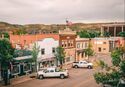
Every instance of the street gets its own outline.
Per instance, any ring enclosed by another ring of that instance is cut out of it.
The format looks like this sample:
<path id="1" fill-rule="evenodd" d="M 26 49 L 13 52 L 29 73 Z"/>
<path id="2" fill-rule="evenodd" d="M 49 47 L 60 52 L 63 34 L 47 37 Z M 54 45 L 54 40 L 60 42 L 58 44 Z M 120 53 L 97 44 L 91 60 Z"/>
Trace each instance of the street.
<path id="1" fill-rule="evenodd" d="M 99 87 L 96 83 L 93 77 L 93 74 L 95 70 L 94 69 L 90 69 L 80 68 L 78 69 L 73 69 L 69 70 L 69 74 L 70 74 L 69 78 L 62 79 L 58 78 L 46 78 L 42 80 L 36 79 L 29 81 L 19 84 L 12 86 L 15 87 L 84 87 L 82 86 L 87 87 Z"/>
<path id="2" fill-rule="evenodd" d="M 92 69 L 80 68 L 76 69 L 72 68 L 69 70 L 69 78 L 62 79 L 58 78 L 46 78 L 42 80 L 38 79 L 34 79 L 29 81 L 25 81 L 25 82 L 18 84 L 12 86 L 14 87 L 100 87 L 95 81 L 93 75 L 97 70 L 98 72 L 98 69 L 96 68 Z M 98 58 L 96 59 L 100 59 L 105 61 L 105 62 L 110 64 L 111 60 L 110 56 L 108 55 L 98 55 Z"/>

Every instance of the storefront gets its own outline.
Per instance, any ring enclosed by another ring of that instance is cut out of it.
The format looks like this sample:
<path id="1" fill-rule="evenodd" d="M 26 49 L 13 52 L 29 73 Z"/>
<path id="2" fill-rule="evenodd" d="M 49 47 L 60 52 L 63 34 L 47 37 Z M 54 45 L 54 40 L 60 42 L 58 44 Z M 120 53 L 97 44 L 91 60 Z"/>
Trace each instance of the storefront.
<path id="1" fill-rule="evenodd" d="M 38 62 L 39 69 L 42 68 L 48 67 L 55 66 L 55 61 L 56 63 L 55 58 L 45 58 L 47 59 L 43 59 Z"/>
<path id="2" fill-rule="evenodd" d="M 23 75 L 29 73 L 31 73 L 32 69 L 32 64 L 30 60 L 31 60 L 31 56 L 24 56 L 26 57 L 21 57 L 15 58 L 15 60 L 13 64 L 13 67 L 11 73 L 12 71 L 12 76 Z"/>

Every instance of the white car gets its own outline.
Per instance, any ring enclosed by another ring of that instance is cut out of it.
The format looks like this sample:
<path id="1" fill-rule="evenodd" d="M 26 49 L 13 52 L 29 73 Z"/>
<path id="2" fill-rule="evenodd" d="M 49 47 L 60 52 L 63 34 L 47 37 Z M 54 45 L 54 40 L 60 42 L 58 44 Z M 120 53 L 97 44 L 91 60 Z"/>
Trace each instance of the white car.
<path id="1" fill-rule="evenodd" d="M 39 79 L 42 79 L 46 77 L 60 77 L 61 79 L 65 79 L 64 78 L 69 76 L 68 71 L 69 70 L 60 70 L 56 68 L 47 68 L 47 69 L 40 71 L 37 72 L 37 75 Z"/>
<path id="2" fill-rule="evenodd" d="M 73 68 L 82 68 L 83 67 L 91 69 L 93 68 L 93 64 L 86 61 L 80 61 L 78 62 L 73 62 Z"/>

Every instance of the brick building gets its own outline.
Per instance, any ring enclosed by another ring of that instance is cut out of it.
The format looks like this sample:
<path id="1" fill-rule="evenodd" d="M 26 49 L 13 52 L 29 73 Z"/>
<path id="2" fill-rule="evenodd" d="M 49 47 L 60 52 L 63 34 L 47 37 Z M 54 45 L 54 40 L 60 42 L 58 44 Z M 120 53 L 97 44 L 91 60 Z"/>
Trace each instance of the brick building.
<path id="1" fill-rule="evenodd" d="M 65 52 L 65 57 L 66 55 L 65 59 L 65 63 L 71 63 L 75 61 L 75 57 L 76 51 L 75 53 L 76 49 L 75 51 L 76 45 L 76 39 L 75 41 L 76 37 L 76 31 L 73 31 L 68 28 L 67 28 L 63 30 L 60 30 L 59 33 L 59 45 L 63 47 Z"/>

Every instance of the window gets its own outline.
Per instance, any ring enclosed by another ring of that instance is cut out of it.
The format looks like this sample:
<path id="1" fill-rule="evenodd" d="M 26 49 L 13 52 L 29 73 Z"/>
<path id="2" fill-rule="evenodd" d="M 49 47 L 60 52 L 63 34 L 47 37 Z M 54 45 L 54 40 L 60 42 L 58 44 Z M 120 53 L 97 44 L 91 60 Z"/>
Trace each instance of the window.
<path id="1" fill-rule="evenodd" d="M 84 53 L 82 53 L 82 59 L 84 57 Z"/>
<path id="2" fill-rule="evenodd" d="M 106 42 L 103 42 L 103 44 L 106 44 Z"/>
<path id="3" fill-rule="evenodd" d="M 68 47 L 70 47 L 70 41 L 68 44 Z"/>
<path id="4" fill-rule="evenodd" d="M 50 70 L 50 72 L 54 72 L 54 70 Z"/>
<path id="5" fill-rule="evenodd" d="M 103 50 L 106 50 L 106 48 L 103 48 Z"/>
<path id="6" fill-rule="evenodd" d="M 52 48 L 52 53 L 55 53 L 55 48 Z"/>
<path id="7" fill-rule="evenodd" d="M 101 52 L 101 48 L 99 46 L 98 51 Z"/>
<path id="8" fill-rule="evenodd" d="M 84 43 L 82 43 L 82 48 L 84 48 Z"/>
<path id="9" fill-rule="evenodd" d="M 77 48 L 80 48 L 80 43 L 78 43 L 77 46 Z"/>
<path id="10" fill-rule="evenodd" d="M 44 55 L 45 53 L 45 49 L 42 48 L 41 50 L 41 54 Z"/>
<path id="11" fill-rule="evenodd" d="M 89 47 L 88 46 L 88 43 L 86 41 L 85 43 L 85 48 Z"/>

